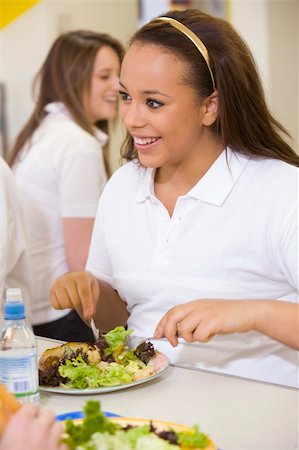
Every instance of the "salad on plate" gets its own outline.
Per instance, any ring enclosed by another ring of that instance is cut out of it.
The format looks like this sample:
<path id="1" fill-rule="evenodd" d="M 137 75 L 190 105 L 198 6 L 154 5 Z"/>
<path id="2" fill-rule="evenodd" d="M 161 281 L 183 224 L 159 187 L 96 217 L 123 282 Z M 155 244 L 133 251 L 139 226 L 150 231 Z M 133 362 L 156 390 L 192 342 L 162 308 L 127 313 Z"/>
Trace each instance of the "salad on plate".
<path id="1" fill-rule="evenodd" d="M 70 450 L 180 450 L 216 450 L 216 447 L 210 438 L 199 430 L 198 426 L 190 427 L 167 422 L 153 421 L 146 419 L 135 419 L 117 418 L 109 419 L 102 413 L 100 403 L 91 400 L 86 403 L 84 410 L 85 418 L 77 423 L 71 419 L 67 419 L 65 423 L 65 432 L 63 440 Z"/>
<path id="2" fill-rule="evenodd" d="M 152 342 L 143 342 L 133 350 L 126 345 L 126 338 L 133 332 L 120 326 L 105 334 L 101 334 L 94 344 L 82 342 L 69 342 L 59 346 L 45 350 L 39 359 L 39 381 L 41 387 L 77 390 L 109 388 L 127 385 L 131 383 L 138 383 L 156 376 L 164 371 L 169 365 L 169 359 L 155 350 Z"/>

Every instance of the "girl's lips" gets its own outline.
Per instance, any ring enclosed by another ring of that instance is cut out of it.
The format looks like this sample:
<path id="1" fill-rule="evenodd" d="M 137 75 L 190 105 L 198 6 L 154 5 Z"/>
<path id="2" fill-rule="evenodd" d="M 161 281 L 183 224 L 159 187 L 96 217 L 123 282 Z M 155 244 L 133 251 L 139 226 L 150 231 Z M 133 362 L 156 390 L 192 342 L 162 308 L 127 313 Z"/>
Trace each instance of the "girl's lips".
<path id="1" fill-rule="evenodd" d="M 135 141 L 134 141 L 136 149 L 141 153 L 152 149 L 157 143 L 162 138 L 157 138 L 157 139 L 148 143 L 143 143 L 145 144 L 138 143 Z"/>
<path id="2" fill-rule="evenodd" d="M 140 151 L 151 149 L 161 138 L 159 137 L 134 137 L 134 143 L 137 150 Z"/>
<path id="3" fill-rule="evenodd" d="M 135 143 L 138 144 L 149 144 L 159 139 L 159 137 L 140 137 L 134 136 L 136 137 L 133 137 Z"/>

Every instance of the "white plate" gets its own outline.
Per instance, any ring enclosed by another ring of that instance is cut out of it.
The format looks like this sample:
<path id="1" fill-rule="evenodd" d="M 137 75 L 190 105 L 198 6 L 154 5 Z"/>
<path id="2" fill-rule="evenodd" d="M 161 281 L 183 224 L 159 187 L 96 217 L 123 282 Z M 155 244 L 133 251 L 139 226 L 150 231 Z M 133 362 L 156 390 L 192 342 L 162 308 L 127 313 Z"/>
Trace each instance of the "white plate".
<path id="1" fill-rule="evenodd" d="M 60 387 L 40 386 L 40 392 L 50 392 L 62 394 L 79 395 L 99 394 L 104 393 L 116 391 L 132 387 L 141 384 L 145 383 L 159 377 L 167 370 L 170 365 L 170 362 L 167 356 L 159 352 L 151 361 L 156 371 L 156 373 L 146 378 L 132 382 L 115 386 L 92 388 L 79 389 Z"/>

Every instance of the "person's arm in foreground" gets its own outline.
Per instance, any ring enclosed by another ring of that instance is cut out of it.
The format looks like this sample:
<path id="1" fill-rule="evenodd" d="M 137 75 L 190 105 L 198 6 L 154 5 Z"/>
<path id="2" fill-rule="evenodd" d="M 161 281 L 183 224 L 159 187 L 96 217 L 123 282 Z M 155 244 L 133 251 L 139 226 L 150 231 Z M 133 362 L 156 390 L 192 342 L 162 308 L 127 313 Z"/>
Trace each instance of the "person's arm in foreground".
<path id="1" fill-rule="evenodd" d="M 92 274 L 86 271 L 76 271 L 67 273 L 57 278 L 52 287 L 50 292 L 52 306 L 57 309 L 74 308 L 88 321 L 94 316 L 97 325 L 101 331 L 105 332 L 113 328 L 118 325 L 125 325 L 127 321 L 128 315 L 125 302 L 120 297 L 117 292 L 108 284 L 102 281 L 98 281 Z"/>
<path id="2" fill-rule="evenodd" d="M 70 271 L 77 270 L 83 270 L 86 264 L 94 221 L 94 218 L 63 218 L 63 227 L 65 247 L 66 259 L 68 267 Z"/>
<path id="3" fill-rule="evenodd" d="M 198 341 L 203 342 L 207 342 L 213 338 L 217 334 L 221 335 L 240 332 L 241 333 L 253 330 L 257 331 L 294 349 L 299 351 L 299 304 L 275 300 L 196 300 L 179 305 L 169 310 L 163 317 L 158 324 L 155 333 L 156 338 L 166 337 L 174 347 L 177 345 L 179 336 L 190 342 Z"/>
<path id="4" fill-rule="evenodd" d="M 56 421 L 54 415 L 51 411 L 44 409 L 40 409 L 37 405 L 31 404 L 26 404 L 19 409 L 10 420 L 0 440 L 0 450 L 67 450 L 66 446 L 60 442 L 63 431 L 63 427 L 61 423 Z"/>

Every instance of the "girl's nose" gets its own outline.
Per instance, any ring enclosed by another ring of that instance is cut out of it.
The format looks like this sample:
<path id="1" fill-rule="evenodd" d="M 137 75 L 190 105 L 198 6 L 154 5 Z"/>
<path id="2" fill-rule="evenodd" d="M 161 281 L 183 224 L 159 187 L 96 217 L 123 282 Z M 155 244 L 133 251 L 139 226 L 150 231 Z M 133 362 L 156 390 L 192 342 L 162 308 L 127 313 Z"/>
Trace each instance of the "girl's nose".
<path id="1" fill-rule="evenodd" d="M 138 106 L 138 105 L 132 102 L 129 104 L 121 104 L 120 109 L 120 116 L 125 125 L 128 129 L 136 127 L 140 128 L 141 127 L 145 125 L 145 121 L 141 110 Z"/>

